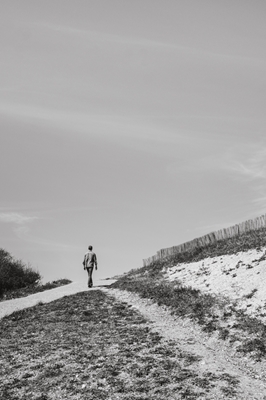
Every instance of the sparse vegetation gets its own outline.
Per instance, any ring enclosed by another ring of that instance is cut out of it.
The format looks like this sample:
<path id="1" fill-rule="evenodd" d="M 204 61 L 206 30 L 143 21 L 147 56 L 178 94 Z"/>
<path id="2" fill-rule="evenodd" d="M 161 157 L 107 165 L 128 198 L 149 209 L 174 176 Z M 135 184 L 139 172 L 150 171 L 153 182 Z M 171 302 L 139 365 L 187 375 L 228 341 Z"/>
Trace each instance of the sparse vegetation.
<path id="1" fill-rule="evenodd" d="M 112 284 L 111 287 L 138 293 L 141 297 L 153 299 L 159 305 L 165 305 L 172 308 L 172 313 L 181 317 L 187 317 L 197 322 L 202 327 L 203 331 L 210 333 L 217 331 L 220 339 L 224 340 L 228 339 L 232 342 L 241 342 L 237 350 L 239 353 L 248 354 L 258 361 L 266 357 L 266 326 L 255 318 L 251 318 L 242 311 L 230 306 L 230 312 L 224 312 L 225 307 L 228 307 L 229 300 L 222 300 L 213 295 L 203 293 L 198 290 L 189 287 L 185 287 L 180 284 L 147 278 L 147 273 L 145 278 L 136 277 L 131 273 L 128 277 L 124 277 Z M 233 327 L 228 330 L 228 321 L 235 320 Z"/>
<path id="2" fill-rule="evenodd" d="M 113 400 L 184 399 L 209 398 L 208 394 L 214 389 L 218 398 L 223 398 L 223 394 L 227 393 L 227 398 L 233 398 L 238 386 L 237 378 L 228 374 L 206 372 L 197 366 L 201 358 L 187 352 L 182 351 L 174 341 L 167 341 L 150 329 L 149 325 L 139 312 L 135 311 L 125 303 L 119 302 L 99 291 L 91 291 L 65 297 L 56 301 L 20 311 L 2 319 L 0 326 L 0 398 L 14 400 L 38 400 L 42 399 L 49 400 L 61 399 L 76 400 Z"/>
<path id="3" fill-rule="evenodd" d="M 35 293 L 54 288 L 71 283 L 71 281 L 67 279 L 62 279 L 55 281 L 49 282 L 45 284 L 41 284 L 41 276 L 38 271 L 34 271 L 31 267 L 26 265 L 20 260 L 15 260 L 6 250 L 0 249 L 0 301 L 14 298 L 23 297 Z"/>
<path id="4" fill-rule="evenodd" d="M 182 262 L 189 262 L 198 261 L 206 257 L 214 257 L 224 254 L 234 254 L 239 251 L 244 251 L 253 248 L 261 248 L 261 246 L 266 245 L 265 232 L 265 228 L 260 230 L 246 233 L 237 237 L 218 242 L 214 245 L 210 245 L 200 249 L 195 249 L 190 252 L 180 254 L 157 261 L 150 265 L 135 270 L 131 270 L 128 274 L 119 278 L 111 287 L 138 293 L 141 297 L 153 299 L 157 304 L 171 307 L 172 313 L 181 317 L 187 317 L 195 321 L 200 324 L 203 330 L 210 333 L 217 331 L 219 338 L 233 342 L 241 342 L 238 346 L 237 351 L 241 353 L 248 354 L 258 361 L 266 357 L 266 327 L 262 322 L 250 317 L 242 310 L 238 310 L 233 306 L 229 306 L 230 301 L 216 296 L 204 293 L 199 290 L 183 286 L 177 281 L 170 282 L 165 280 L 163 273 L 166 267 L 170 267 Z M 250 300 L 255 294 L 257 289 L 253 289 L 245 298 Z M 231 312 L 224 312 L 228 306 Z M 230 325 L 230 321 L 235 321 L 231 324 Z M 237 276 L 234 273 L 232 277 Z"/>
<path id="5" fill-rule="evenodd" d="M 146 274 L 144 277 L 131 275 L 123 277 L 111 285 L 111 287 L 138 293 L 141 297 L 153 299 L 159 305 L 163 305 L 170 306 L 175 314 L 181 317 L 189 317 L 197 322 L 201 325 L 205 325 L 206 321 L 213 315 L 213 311 L 217 304 L 215 296 L 201 293 L 200 290 L 189 288 L 191 287 L 185 287 L 176 282 L 168 282 L 163 279 L 156 278 L 152 278 Z"/>

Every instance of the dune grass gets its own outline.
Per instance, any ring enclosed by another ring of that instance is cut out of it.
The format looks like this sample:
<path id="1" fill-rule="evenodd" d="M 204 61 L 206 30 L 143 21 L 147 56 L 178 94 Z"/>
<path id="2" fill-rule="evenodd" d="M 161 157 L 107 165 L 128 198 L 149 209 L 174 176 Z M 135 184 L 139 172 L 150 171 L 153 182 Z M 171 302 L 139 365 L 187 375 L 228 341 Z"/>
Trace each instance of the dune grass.
<path id="1" fill-rule="evenodd" d="M 118 302 L 113 298 L 100 291 L 91 291 L 68 296 L 50 303 L 16 312 L 0 321 L 0 398 L 8 400 L 77 400 L 81 399 L 92 400 L 136 400 L 187 399 L 208 398 L 213 389 L 219 398 L 231 398 L 235 396 L 238 386 L 238 380 L 229 374 L 204 372 L 197 366 L 201 359 L 180 350 L 176 342 L 163 340 L 160 335 L 152 331 L 149 324 L 140 314 L 125 303 Z"/>
<path id="2" fill-rule="evenodd" d="M 199 290 L 184 286 L 177 281 L 171 282 L 165 280 L 163 272 L 165 268 L 170 267 L 183 262 L 194 262 L 209 257 L 215 257 L 219 255 L 230 254 L 234 254 L 240 251 L 245 251 L 256 248 L 259 249 L 266 245 L 266 229 L 264 228 L 256 231 L 248 232 L 233 238 L 227 239 L 205 247 L 191 250 L 190 252 L 178 253 L 173 256 L 152 263 L 151 265 L 132 270 L 128 273 L 120 277 L 111 287 L 138 293 L 141 297 L 153 299 L 158 305 L 165 305 L 171 308 L 173 314 L 183 317 L 187 317 L 198 323 L 204 331 L 211 333 L 217 332 L 219 337 L 224 340 L 226 339 L 232 342 L 240 342 L 237 351 L 242 354 L 250 355 L 256 360 L 261 360 L 266 358 L 266 326 L 260 321 L 245 314 L 244 312 L 237 309 L 235 304 L 228 299 L 223 299 L 217 296 L 204 293 Z M 255 294 L 251 292 L 250 297 Z"/>

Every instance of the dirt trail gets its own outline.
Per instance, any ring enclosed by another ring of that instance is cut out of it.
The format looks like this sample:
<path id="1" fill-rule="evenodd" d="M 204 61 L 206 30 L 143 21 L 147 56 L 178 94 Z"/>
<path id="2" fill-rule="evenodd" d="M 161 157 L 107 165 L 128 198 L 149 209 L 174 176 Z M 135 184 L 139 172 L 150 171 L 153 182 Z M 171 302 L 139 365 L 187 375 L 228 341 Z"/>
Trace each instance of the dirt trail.
<path id="1" fill-rule="evenodd" d="M 153 330 L 157 332 L 167 340 L 174 340 L 179 348 L 184 351 L 199 357 L 199 361 L 193 364 L 193 368 L 196 368 L 199 373 L 206 373 L 228 374 L 239 380 L 238 390 L 237 394 L 234 398 L 238 400 L 242 399 L 249 400 L 266 400 L 266 363 L 256 363 L 247 358 L 239 357 L 227 343 L 205 333 L 201 330 L 199 326 L 188 319 L 181 319 L 172 315 L 167 307 L 157 305 L 151 300 L 140 298 L 137 294 L 101 286 L 112 283 L 109 281 L 105 281 L 94 287 L 94 290 L 101 290 L 108 295 L 113 296 L 119 301 L 127 303 L 142 314 L 151 324 Z M 0 318 L 16 310 L 30 307 L 36 304 L 40 301 L 45 302 L 49 302 L 64 296 L 87 290 L 85 283 L 74 283 L 63 287 L 43 292 L 23 298 L 6 301 L 0 303 Z M 214 394 L 211 398 L 219 400 Z"/>
<path id="2" fill-rule="evenodd" d="M 166 339 L 174 340 L 181 349 L 200 357 L 200 361 L 196 364 L 199 372 L 224 373 L 232 375 L 239 380 L 238 392 L 235 399 L 257 400 L 266 400 L 266 371 L 265 364 L 252 362 L 248 359 L 243 357 L 238 357 L 226 342 L 220 340 L 203 332 L 200 327 L 189 320 L 181 319 L 171 315 L 170 311 L 164 306 L 158 306 L 150 300 L 140 298 L 138 295 L 117 289 L 102 288 L 107 295 L 112 295 L 118 300 L 129 304 L 143 315 L 147 319 L 152 323 L 152 329 L 160 334 Z"/>

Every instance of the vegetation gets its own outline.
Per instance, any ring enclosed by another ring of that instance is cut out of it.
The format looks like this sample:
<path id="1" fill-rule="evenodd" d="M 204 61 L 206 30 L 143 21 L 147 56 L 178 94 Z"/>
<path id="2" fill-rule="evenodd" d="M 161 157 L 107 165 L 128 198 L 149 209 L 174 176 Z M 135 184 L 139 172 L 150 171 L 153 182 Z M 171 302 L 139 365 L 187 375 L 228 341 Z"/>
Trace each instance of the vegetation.
<path id="1" fill-rule="evenodd" d="M 90 400 L 144 400 L 213 398 L 213 390 L 217 396 L 214 398 L 235 398 L 239 382 L 235 377 L 225 373 L 213 373 L 198 367 L 202 359 L 180 349 L 176 342 L 164 340 L 160 335 L 152 331 L 149 325 L 139 312 L 135 311 L 127 304 L 119 302 L 100 291 L 89 291 L 62 298 L 53 302 L 16 312 L 9 316 L 3 318 L 0 324 L 0 398 L 12 400 L 53 400 L 58 399 L 79 400 L 83 399 Z"/>
<path id="2" fill-rule="evenodd" d="M 33 270 L 30 266 L 26 266 L 21 260 L 16 260 L 6 251 L 0 248 L 0 301 L 19 297 L 23 297 L 31 294 L 50 289 L 58 287 L 72 282 L 67 279 L 63 279 L 47 283 L 43 285 L 40 283 L 41 279 L 39 272 Z"/>
<path id="3" fill-rule="evenodd" d="M 128 305 L 120 302 L 100 291 L 95 290 L 65 297 L 47 304 L 40 303 L 34 307 L 16 312 L 0 320 L 0 398 L 12 400 L 47 400 L 64 399 L 141 400 L 169 398 L 188 399 L 207 398 L 236 398 L 239 381 L 228 373 L 211 373 L 199 367 L 200 358 L 181 350 L 176 342 L 164 340 L 159 334 L 153 332 L 145 319 Z M 175 315 L 191 319 L 199 324 L 204 331 L 235 344 L 239 355 L 250 355 L 257 360 L 266 359 L 266 325 L 237 309 L 234 303 L 189 287 L 184 287 L 178 282 L 167 282 L 164 277 L 164 268 L 180 262 L 188 262 L 265 246 L 265 230 L 261 229 L 199 249 L 184 253 L 156 262 L 149 266 L 133 270 L 117 279 L 111 287 L 138 293 L 142 297 L 152 299 L 159 304 L 169 307 Z M 50 288 L 53 284 L 70 283 L 62 280 L 43 285 L 43 290 Z M 32 288 L 38 287 L 38 281 L 32 283 Z M 253 298 L 254 290 L 247 297 Z"/>
<path id="4" fill-rule="evenodd" d="M 70 284 L 72 281 L 68 279 L 60 279 L 50 282 L 48 282 L 44 284 L 37 283 L 23 288 L 9 291 L 5 292 L 2 298 L 0 298 L 0 301 L 23 297 L 36 293 L 55 288 L 68 284 Z"/>
<path id="5" fill-rule="evenodd" d="M 256 360 L 259 361 L 266 358 L 266 326 L 260 321 L 247 315 L 242 311 L 237 309 L 235 304 L 226 299 L 222 299 L 210 294 L 204 294 L 199 290 L 183 286 L 177 282 L 168 282 L 163 279 L 157 278 L 152 278 L 146 274 L 142 276 L 139 274 L 134 276 L 132 273 L 121 278 L 110 286 L 112 287 L 137 293 L 142 297 L 152 299 L 159 305 L 164 305 L 170 307 L 173 314 L 183 318 L 189 318 L 196 322 L 201 326 L 203 331 L 210 333 L 217 332 L 220 339 L 224 340 L 228 339 L 231 343 L 238 342 L 237 352 L 247 355 L 248 354 Z"/>
<path id="6" fill-rule="evenodd" d="M 21 260 L 15 260 L 8 252 L 3 249 L 0 249 L 0 297 L 2 297 L 5 292 L 11 291 L 33 285 L 37 284 L 41 278 L 39 272 L 35 271 L 30 267 L 25 265 Z"/>
<path id="7" fill-rule="evenodd" d="M 161 260 L 154 262 L 150 265 L 138 269 L 132 270 L 127 274 L 120 277 L 111 287 L 138 293 L 141 297 L 152 299 L 158 304 L 167 306 L 172 309 L 172 313 L 181 317 L 187 317 L 200 324 L 203 330 L 211 333 L 216 331 L 221 339 L 227 339 L 233 342 L 241 342 L 236 351 L 242 353 L 252 355 L 257 361 L 266 358 L 266 326 L 261 322 L 246 315 L 243 311 L 239 311 L 236 307 L 236 304 L 232 304 L 228 299 L 221 299 L 216 296 L 204 293 L 199 290 L 183 286 L 178 281 L 170 282 L 165 280 L 163 272 L 166 267 L 170 267 L 183 262 L 194 262 L 209 257 L 215 257 L 219 255 L 230 254 L 234 254 L 240 251 L 246 251 L 250 249 L 266 246 L 266 229 L 264 228 L 256 231 L 248 232 L 233 238 L 219 241 L 216 243 L 200 248 L 194 249 L 189 252 L 179 253 Z M 255 291 L 246 296 L 251 299 Z"/>

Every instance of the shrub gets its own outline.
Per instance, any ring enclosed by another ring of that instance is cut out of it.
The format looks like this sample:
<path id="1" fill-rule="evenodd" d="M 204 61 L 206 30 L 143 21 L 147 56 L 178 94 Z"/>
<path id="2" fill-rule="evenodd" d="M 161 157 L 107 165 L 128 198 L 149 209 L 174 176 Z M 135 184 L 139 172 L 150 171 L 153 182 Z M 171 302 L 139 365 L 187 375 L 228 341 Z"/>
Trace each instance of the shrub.
<path id="1" fill-rule="evenodd" d="M 0 296 L 3 296 L 5 292 L 22 288 L 32 285 L 36 285 L 40 281 L 41 277 L 39 272 L 33 270 L 30 266 L 26 266 L 21 260 L 15 260 L 6 250 L 0 249 Z"/>

